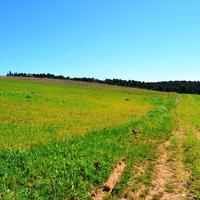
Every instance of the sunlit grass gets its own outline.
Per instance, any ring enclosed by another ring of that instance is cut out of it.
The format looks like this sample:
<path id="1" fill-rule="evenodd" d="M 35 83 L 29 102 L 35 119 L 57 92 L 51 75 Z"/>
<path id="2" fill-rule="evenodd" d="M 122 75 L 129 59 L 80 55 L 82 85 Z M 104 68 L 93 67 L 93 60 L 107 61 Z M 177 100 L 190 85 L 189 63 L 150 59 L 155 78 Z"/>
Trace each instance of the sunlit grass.
<path id="1" fill-rule="evenodd" d="M 120 182 L 115 189 L 114 193 L 117 197 L 121 194 L 131 175 L 133 165 L 137 162 L 147 160 L 153 162 L 159 154 L 157 148 L 158 144 L 168 138 L 173 128 L 173 122 L 171 111 L 175 104 L 175 99 L 176 95 L 172 93 L 163 93 L 143 90 L 102 85 L 70 82 L 64 83 L 30 80 L 0 80 L 0 101 L 1 105 L 0 110 L 0 148 L 0 198 L 7 199 L 91 199 L 91 192 L 102 184 L 109 175 L 114 166 L 121 158 L 125 159 L 127 165 L 123 176 Z M 137 133 L 136 139 L 133 134 L 134 129 Z"/>
<path id="2" fill-rule="evenodd" d="M 16 151 L 8 150 L 0 152 L 0 158 L 2 158 L 0 165 L 2 172 L 0 178 L 0 188 L 2 191 L 2 196 L 6 199 L 57 199 L 90 199 L 92 190 L 99 187 L 108 176 L 116 162 L 123 157 L 126 161 L 127 165 L 126 170 L 121 183 L 115 189 L 115 195 L 119 195 L 124 185 L 126 185 L 131 173 L 134 163 L 140 161 L 146 160 L 151 161 L 155 160 L 159 153 L 157 150 L 157 144 L 162 141 L 168 138 L 173 128 L 172 119 L 170 113 L 170 106 L 163 103 L 163 107 L 157 106 L 139 119 L 132 119 L 130 123 L 113 128 L 109 128 L 89 133 L 82 136 L 77 136 L 69 139 L 63 142 L 52 142 L 46 145 L 38 146 L 30 148 L 25 151 Z M 137 140 L 132 134 L 133 129 L 138 132 Z"/>
<path id="3" fill-rule="evenodd" d="M 177 108 L 177 114 L 179 118 L 181 121 L 181 126 L 184 128 L 186 137 L 185 138 L 184 148 L 185 150 L 184 155 L 186 167 L 188 168 L 190 172 L 189 187 L 192 198 L 196 199 L 200 199 L 200 131 L 199 133 L 200 125 L 200 99 L 199 95 L 181 95 L 180 98 L 181 102 Z"/>
<path id="4" fill-rule="evenodd" d="M 56 139 L 63 140 L 72 135 L 85 133 L 89 131 L 101 129 L 107 127 L 119 125 L 141 116 L 155 106 L 155 101 L 163 101 L 167 99 L 165 94 L 135 89 L 130 89 L 118 87 L 111 87 L 93 84 L 89 85 L 66 83 L 65 84 L 53 82 L 22 80 L 0 80 L 0 147 L 4 148 L 12 146 L 12 148 L 19 147 L 23 148 L 31 145 L 40 144 L 44 144 Z"/>

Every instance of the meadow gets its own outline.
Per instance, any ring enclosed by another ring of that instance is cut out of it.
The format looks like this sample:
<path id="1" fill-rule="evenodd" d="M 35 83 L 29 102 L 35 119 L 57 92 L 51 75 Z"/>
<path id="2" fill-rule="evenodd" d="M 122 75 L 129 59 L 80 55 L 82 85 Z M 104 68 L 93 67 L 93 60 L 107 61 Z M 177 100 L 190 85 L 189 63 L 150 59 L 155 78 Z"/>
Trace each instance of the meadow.
<path id="1" fill-rule="evenodd" d="M 67 139 L 66 138 L 72 135 L 83 134 L 87 132 L 121 124 L 128 122 L 132 118 L 136 118 L 141 116 L 151 108 L 145 95 L 141 91 L 118 88 L 100 87 L 95 85 L 91 87 L 87 85 L 83 86 L 79 84 L 55 84 L 51 82 L 16 80 L 0 80 L 0 104 L 2 105 L 0 108 L 0 117 L 1 121 L 0 128 L 1 132 L 0 145 L 1 149 L 12 146 L 12 148 L 25 148 L 34 145 L 41 144 L 45 144 L 51 141 Z"/>
<path id="2" fill-rule="evenodd" d="M 173 131 L 178 128 L 177 121 L 185 133 L 181 154 L 185 170 L 191 171 L 187 183 L 187 189 L 190 197 L 199 199 L 200 176 L 199 163 L 200 156 L 198 134 L 199 129 L 200 99 L 198 95 L 180 95 L 173 93 L 167 93 L 97 84 L 90 84 L 65 81 L 56 81 L 33 79 L 21 79 L 1 78 L 0 84 L 0 199 L 92 199 L 92 193 L 100 187 L 109 176 L 113 168 L 119 160 L 123 158 L 127 164 L 122 177 L 111 193 L 106 194 L 104 199 L 131 199 L 134 192 L 142 185 L 146 186 L 137 199 L 144 198 L 150 192 L 152 180 L 154 179 L 153 172 L 157 160 L 161 154 L 158 147 L 170 139 L 173 147 L 166 149 L 169 151 L 176 150 L 180 141 L 174 136 Z M 142 176 L 136 176 L 137 166 L 145 162 L 146 168 Z"/>

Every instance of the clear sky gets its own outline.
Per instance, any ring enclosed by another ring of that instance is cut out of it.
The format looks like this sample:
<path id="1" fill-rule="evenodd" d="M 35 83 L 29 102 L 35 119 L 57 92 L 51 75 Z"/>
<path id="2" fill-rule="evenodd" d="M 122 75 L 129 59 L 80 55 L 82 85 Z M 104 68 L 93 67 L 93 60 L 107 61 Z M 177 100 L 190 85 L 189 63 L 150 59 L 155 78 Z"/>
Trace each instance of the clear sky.
<path id="1" fill-rule="evenodd" d="M 10 70 L 14 72 L 47 73 L 61 74 L 67 76 L 105 78 L 116 78 L 142 80 L 147 81 L 170 80 L 200 80 L 200 0 L 0 0 L 0 74 L 5 74 Z"/>

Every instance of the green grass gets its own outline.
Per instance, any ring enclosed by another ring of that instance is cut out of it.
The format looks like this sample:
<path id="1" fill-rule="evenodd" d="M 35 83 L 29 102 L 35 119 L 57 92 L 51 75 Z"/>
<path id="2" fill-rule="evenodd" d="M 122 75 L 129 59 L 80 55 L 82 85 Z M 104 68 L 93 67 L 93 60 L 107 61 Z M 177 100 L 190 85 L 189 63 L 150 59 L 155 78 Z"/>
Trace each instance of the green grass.
<path id="1" fill-rule="evenodd" d="M 109 174 L 113 166 L 120 157 L 127 157 L 132 151 L 132 156 L 144 156 L 148 150 L 146 146 L 136 145 L 131 145 L 128 143 L 134 139 L 130 134 L 127 134 L 128 130 L 125 126 L 117 129 L 105 130 L 98 132 L 94 132 L 82 137 L 78 137 L 70 140 L 63 143 L 59 142 L 54 143 L 44 146 L 32 148 L 24 152 L 16 151 L 18 152 L 5 151 L 1 152 L 1 158 L 4 162 L 1 162 L 1 172 L 2 170 L 0 187 L 2 191 L 4 198 L 11 197 L 9 198 L 26 199 L 39 198 L 43 199 L 64 198 L 70 199 L 81 198 L 89 198 L 90 194 L 92 188 L 99 185 Z M 95 168 L 95 163 L 98 163 L 98 168 Z"/>
<path id="2" fill-rule="evenodd" d="M 158 106 L 153 110 L 149 112 L 144 116 L 139 119 L 134 121 L 131 125 L 131 129 L 133 129 L 140 133 L 138 138 L 133 146 L 137 144 L 146 147 L 146 150 L 141 148 L 141 153 L 145 156 L 136 156 L 132 155 L 128 157 L 128 164 L 123 177 L 121 181 L 113 191 L 112 195 L 107 198 L 110 199 L 118 199 L 125 195 L 126 191 L 127 183 L 132 184 L 132 189 L 137 187 L 141 184 L 149 184 L 152 179 L 151 174 L 153 166 L 152 167 L 153 163 L 159 155 L 158 148 L 157 150 L 158 145 L 169 138 L 174 127 L 174 123 L 172 118 L 171 109 L 175 106 L 174 98 L 170 98 L 172 99 L 168 99 L 168 103 L 162 106 Z M 131 180 L 134 172 L 133 169 L 134 164 L 142 163 L 144 162 L 148 162 L 147 170 L 142 178 L 136 184 L 136 180 Z"/>
<path id="3" fill-rule="evenodd" d="M 52 143 L 44 146 L 35 147 L 25 151 L 2 151 L 0 155 L 2 161 L 0 165 L 1 171 L 1 177 L 0 186 L 4 198 L 31 199 L 64 199 L 62 198 L 73 199 L 80 198 L 85 199 L 89 199 L 91 190 L 104 181 L 117 161 L 122 157 L 126 158 L 128 165 L 126 175 L 128 175 L 128 171 L 136 160 L 151 159 L 155 159 L 156 143 L 149 142 L 144 143 L 144 138 L 147 142 L 147 138 L 151 139 L 164 139 L 169 133 L 173 126 L 166 110 L 158 108 L 158 110 L 152 111 L 145 116 L 144 119 L 132 122 L 125 126 L 94 132 L 81 136 L 72 138 L 63 143 L 59 142 Z M 136 140 L 131 133 L 132 128 L 140 128 L 141 133 Z M 144 125 L 144 129 L 141 129 L 140 121 Z M 158 127 L 157 120 L 161 122 Z M 150 129 L 148 131 L 148 125 L 151 125 Z M 95 163 L 98 163 L 98 167 L 95 167 Z M 145 123 L 148 119 L 150 123 Z M 156 136 L 159 134 L 161 137 Z"/>
<path id="4" fill-rule="evenodd" d="M 121 181 L 113 192 L 113 197 L 118 197 L 122 193 L 123 188 L 130 179 L 133 165 L 140 161 L 154 161 L 158 155 L 157 145 L 168 138 L 174 126 L 171 113 L 175 103 L 175 94 L 170 94 L 134 89 L 115 87 L 111 87 L 92 84 L 89 85 L 69 83 L 65 84 L 44 81 L 10 80 L 0 80 L 0 101 L 1 105 L 0 110 L 0 143 L 1 147 L 0 156 L 0 198 L 7 199 L 90 199 L 92 190 L 99 187 L 106 179 L 109 175 L 113 167 L 121 158 L 125 158 L 127 165 L 124 175 Z M 133 128 L 138 133 L 137 140 L 132 134 Z M 147 183 L 150 177 L 147 177 Z"/>
<path id="5" fill-rule="evenodd" d="M 186 136 L 185 147 L 185 163 L 188 169 L 190 169 L 191 175 L 189 182 L 189 187 L 191 192 L 195 199 L 200 199 L 200 141 L 193 132 L 188 132 Z"/>
<path id="6" fill-rule="evenodd" d="M 186 135 L 184 145 L 184 161 L 186 166 L 190 173 L 190 176 L 188 184 L 189 188 L 191 194 L 193 199 L 200 199 L 200 134 L 199 130 L 200 124 L 200 99 L 199 95 L 182 95 L 181 98 L 181 103 L 178 107 L 177 112 L 178 116 L 181 121 L 182 127 L 184 128 Z"/>
<path id="7" fill-rule="evenodd" d="M 83 134 L 89 131 L 101 129 L 107 127 L 112 127 L 126 123 L 131 119 L 139 117 L 151 109 L 152 105 L 148 102 L 149 100 L 144 91 L 136 90 L 124 89 L 117 87 L 111 87 L 94 85 L 90 86 L 77 84 L 65 84 L 43 81 L 7 80 L 0 80 L 0 135 L 0 149 L 12 146 L 12 148 L 26 148 L 33 145 L 44 144 L 56 140 L 63 140 L 69 136 L 74 135 Z M 152 97 L 160 96 L 161 99 L 164 98 L 162 94 L 152 93 Z"/>

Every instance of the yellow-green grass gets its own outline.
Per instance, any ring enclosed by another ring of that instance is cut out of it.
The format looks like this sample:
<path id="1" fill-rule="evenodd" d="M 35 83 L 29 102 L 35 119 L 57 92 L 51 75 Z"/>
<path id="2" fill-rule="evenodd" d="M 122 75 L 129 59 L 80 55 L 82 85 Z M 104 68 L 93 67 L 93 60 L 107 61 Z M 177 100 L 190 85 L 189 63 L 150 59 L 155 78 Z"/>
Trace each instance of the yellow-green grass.
<path id="1" fill-rule="evenodd" d="M 0 80 L 0 147 L 2 148 L 10 146 L 17 147 L 24 147 L 40 143 L 43 144 L 56 139 L 64 139 L 70 135 L 81 134 L 93 130 L 101 129 L 110 126 L 120 125 L 128 121 L 133 118 L 136 118 L 142 115 L 152 107 L 147 101 L 144 94 L 138 90 L 122 89 L 122 88 L 93 85 L 90 86 L 82 84 L 81 85 L 68 83 L 63 84 L 55 82 L 51 82 L 24 80 Z"/>
<path id="2" fill-rule="evenodd" d="M 190 95 L 186 94 L 184 95 L 179 95 L 179 100 L 180 102 L 177 108 L 178 116 L 181 120 L 183 128 L 184 127 L 191 128 L 193 127 L 199 129 L 200 127 L 200 117 L 199 119 L 200 113 L 200 96 L 198 95 Z"/>
<path id="3" fill-rule="evenodd" d="M 91 199 L 91 192 L 102 184 L 109 175 L 113 167 L 121 158 L 125 158 L 127 166 L 120 183 L 114 190 L 114 195 L 119 196 L 123 190 L 131 176 L 132 168 L 134 164 L 145 160 L 154 161 L 159 154 L 157 147 L 158 143 L 168 138 L 174 126 L 171 112 L 174 107 L 176 94 L 170 93 L 163 93 L 143 90 L 102 85 L 71 82 L 62 82 L 38 80 L 25 80 L 3 79 L 0 82 L 0 98 L 1 106 L 0 111 L 1 115 L 0 136 L 1 144 L 0 157 L 0 198 L 5 199 Z M 137 132 L 137 138 L 132 133 L 133 130 Z"/>
<path id="4" fill-rule="evenodd" d="M 177 110 L 177 115 L 182 127 L 185 132 L 185 136 L 184 149 L 185 150 L 184 155 L 186 167 L 187 167 L 190 173 L 190 178 L 188 184 L 190 190 L 191 198 L 194 199 L 200 199 L 200 131 L 199 133 L 200 127 L 200 96 L 198 95 L 182 95 L 178 98 L 180 98 L 180 102 L 176 110 Z"/>

